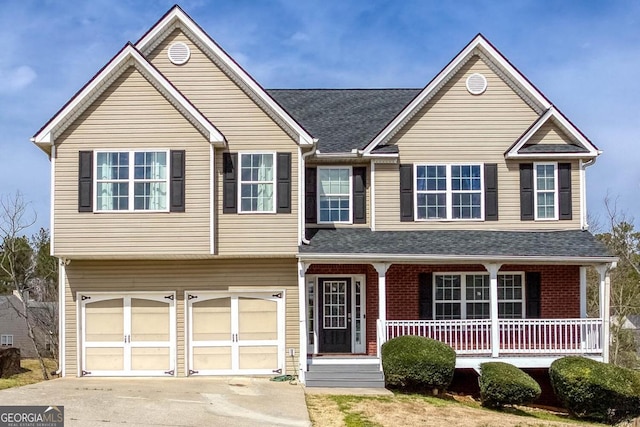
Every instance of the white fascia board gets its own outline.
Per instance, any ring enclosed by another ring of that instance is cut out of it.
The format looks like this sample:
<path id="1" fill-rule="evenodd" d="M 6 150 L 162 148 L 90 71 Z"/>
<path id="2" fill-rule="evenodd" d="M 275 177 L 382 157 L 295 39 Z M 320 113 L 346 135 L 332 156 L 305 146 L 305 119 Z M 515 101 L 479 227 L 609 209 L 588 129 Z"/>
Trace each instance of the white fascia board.
<path id="1" fill-rule="evenodd" d="M 120 72 L 128 65 L 130 60 L 143 69 L 145 73 L 157 83 L 164 93 L 173 99 L 194 120 L 203 128 L 208 135 L 209 142 L 216 144 L 224 144 L 225 140 L 224 136 L 155 68 L 147 61 L 133 45 L 128 44 L 78 93 L 74 97 L 42 130 L 32 138 L 33 142 L 39 145 L 46 143 L 53 144 L 55 131 L 72 115 L 81 112 L 89 106 L 86 101 L 94 93 L 102 87 L 108 78 Z"/>
<path id="2" fill-rule="evenodd" d="M 166 28 L 174 24 L 176 20 L 185 28 L 189 30 L 194 37 L 199 41 L 230 70 L 257 96 L 298 135 L 298 143 L 301 145 L 307 145 L 312 146 L 314 142 L 314 138 L 296 121 L 237 63 L 218 45 L 214 42 L 208 34 L 198 25 L 181 9 L 177 6 L 173 6 L 175 7 L 168 13 L 145 35 L 134 46 L 143 53 L 147 47 L 154 44 L 155 40 L 164 33 Z"/>
<path id="3" fill-rule="evenodd" d="M 473 54 L 476 49 L 480 49 L 484 54 L 500 68 L 532 99 L 544 109 L 552 107 L 549 101 L 496 49 L 479 33 L 412 101 L 409 105 L 372 140 L 367 146 L 364 151 L 368 154 L 377 146 L 386 141 L 389 136 L 393 134 L 394 130 L 403 123 L 407 117 L 414 113 L 414 111 L 422 105 L 425 100 L 432 97 L 443 81 L 450 78 L 452 74 L 458 70 Z"/>
<path id="4" fill-rule="evenodd" d="M 518 140 L 505 155 L 506 159 L 515 158 L 561 157 L 588 158 L 597 156 L 602 153 L 570 122 L 566 119 L 567 118 L 552 105 Z M 539 130 L 542 126 L 550 120 L 555 120 L 555 123 L 564 131 L 573 137 L 588 150 L 588 153 L 519 153 L 519 151 Z"/>
<path id="5" fill-rule="evenodd" d="M 435 262 L 465 263 L 470 262 L 474 263 L 493 262 L 526 264 L 547 263 L 581 265 L 609 263 L 615 262 L 619 259 L 615 257 L 581 257 L 559 256 L 491 256 L 473 255 L 465 256 L 453 255 L 389 254 L 363 254 L 341 253 L 325 253 L 321 254 L 298 254 L 297 258 L 302 261 L 306 262 L 321 261 L 326 262 L 330 261 L 337 264 L 345 263 L 347 264 L 355 261 L 371 263 L 376 262 L 408 263 Z"/>

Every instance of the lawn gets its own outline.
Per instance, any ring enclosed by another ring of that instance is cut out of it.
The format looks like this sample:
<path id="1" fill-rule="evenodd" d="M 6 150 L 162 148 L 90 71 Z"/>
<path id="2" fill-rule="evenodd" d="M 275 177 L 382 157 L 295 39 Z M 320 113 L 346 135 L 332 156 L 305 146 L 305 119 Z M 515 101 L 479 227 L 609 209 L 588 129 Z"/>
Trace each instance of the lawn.
<path id="1" fill-rule="evenodd" d="M 520 407 L 501 412 L 482 408 L 479 403 L 471 400 L 462 402 L 420 395 L 365 396 L 321 395 L 306 394 L 307 404 L 312 422 L 314 427 L 383 427 L 390 426 L 471 427 L 539 427 L 564 426 L 568 427 L 585 426 L 601 426 L 603 425 L 586 423 L 570 419 L 565 415 L 537 409 Z"/>
<path id="2" fill-rule="evenodd" d="M 22 359 L 21 362 L 22 372 L 7 378 L 0 378 L 0 390 L 15 387 L 31 384 L 43 381 L 42 374 L 39 362 L 37 359 Z M 56 362 L 52 359 L 45 359 L 45 364 L 49 373 L 56 370 L 57 368 Z"/>

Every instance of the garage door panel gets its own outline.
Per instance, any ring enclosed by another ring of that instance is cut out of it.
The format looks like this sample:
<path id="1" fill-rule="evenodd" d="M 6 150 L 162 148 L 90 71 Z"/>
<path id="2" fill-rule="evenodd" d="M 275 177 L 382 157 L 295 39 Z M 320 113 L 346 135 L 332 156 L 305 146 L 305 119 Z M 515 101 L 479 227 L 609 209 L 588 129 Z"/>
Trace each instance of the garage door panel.
<path id="1" fill-rule="evenodd" d="M 193 369 L 197 371 L 205 371 L 228 370 L 232 370 L 232 351 L 231 347 L 195 347 L 192 349 L 193 353 Z"/>
<path id="2" fill-rule="evenodd" d="M 241 346 L 239 349 L 239 367 L 243 370 L 261 370 L 265 369 L 274 370 L 278 368 L 278 350 L 277 346 L 264 347 L 262 346 Z"/>
<path id="3" fill-rule="evenodd" d="M 170 341 L 170 306 L 168 303 L 138 298 L 131 298 L 131 342 L 150 341 Z"/>
<path id="4" fill-rule="evenodd" d="M 192 303 L 192 315 L 193 341 L 208 341 L 229 340 L 231 335 L 231 297 L 217 298 Z"/>
<path id="5" fill-rule="evenodd" d="M 85 369 L 89 371 L 95 370 L 98 371 L 121 371 L 125 369 L 124 359 L 125 361 L 124 352 L 124 348 L 118 348 L 101 347 L 97 348 L 85 348 Z"/>
<path id="6" fill-rule="evenodd" d="M 123 341 L 124 333 L 124 298 L 116 298 L 100 301 L 87 303 L 85 307 L 85 340 L 89 342 L 118 342 Z"/>
<path id="7" fill-rule="evenodd" d="M 131 369 L 138 371 L 150 370 L 151 371 L 165 371 L 170 370 L 171 363 L 170 356 L 170 349 L 165 347 L 146 347 L 142 348 L 131 348 Z"/>
<path id="8" fill-rule="evenodd" d="M 240 340 L 276 340 L 278 331 L 277 326 L 277 302 L 270 300 L 240 297 L 238 300 L 238 332 Z"/>

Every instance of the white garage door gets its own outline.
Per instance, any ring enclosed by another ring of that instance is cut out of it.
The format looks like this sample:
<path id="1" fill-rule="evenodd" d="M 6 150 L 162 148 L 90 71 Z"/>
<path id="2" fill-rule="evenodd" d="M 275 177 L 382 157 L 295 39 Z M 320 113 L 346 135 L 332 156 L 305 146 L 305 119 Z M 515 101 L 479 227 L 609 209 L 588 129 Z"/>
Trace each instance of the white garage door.
<path id="1" fill-rule="evenodd" d="M 284 369 L 284 339 L 285 335 L 284 320 L 284 295 L 282 291 L 274 292 L 255 292 L 239 293 L 217 292 L 187 292 L 185 296 L 187 303 L 188 327 L 188 375 L 270 374 L 279 373 Z"/>
<path id="2" fill-rule="evenodd" d="M 79 294 L 82 324 L 82 346 L 81 375 L 106 376 L 162 376 L 175 375 L 175 326 L 176 318 L 174 293 L 87 294 Z"/>

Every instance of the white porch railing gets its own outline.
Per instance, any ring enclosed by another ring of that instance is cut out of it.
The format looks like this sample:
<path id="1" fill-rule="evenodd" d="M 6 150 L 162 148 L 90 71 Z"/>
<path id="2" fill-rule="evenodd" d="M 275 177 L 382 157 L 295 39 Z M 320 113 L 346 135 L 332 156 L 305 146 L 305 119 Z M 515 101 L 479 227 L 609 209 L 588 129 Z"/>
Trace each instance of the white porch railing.
<path id="1" fill-rule="evenodd" d="M 602 354 L 602 319 L 582 318 L 580 319 L 500 319 L 498 323 L 500 342 L 499 352 L 504 354 L 537 355 L 560 354 Z M 378 321 L 378 344 L 382 345 L 386 340 L 405 335 L 415 335 L 427 337 L 447 343 L 460 355 L 491 354 L 491 322 L 488 318 L 480 320 L 444 320 L 438 321 L 416 320 L 398 320 Z"/>

